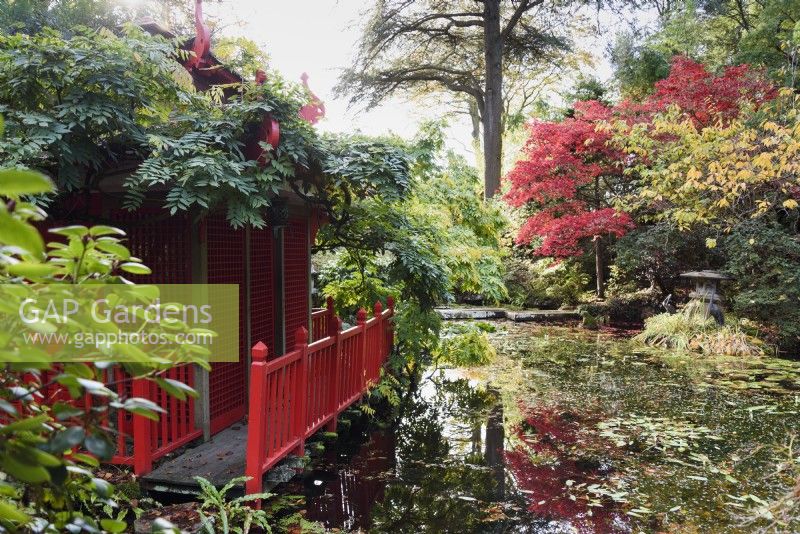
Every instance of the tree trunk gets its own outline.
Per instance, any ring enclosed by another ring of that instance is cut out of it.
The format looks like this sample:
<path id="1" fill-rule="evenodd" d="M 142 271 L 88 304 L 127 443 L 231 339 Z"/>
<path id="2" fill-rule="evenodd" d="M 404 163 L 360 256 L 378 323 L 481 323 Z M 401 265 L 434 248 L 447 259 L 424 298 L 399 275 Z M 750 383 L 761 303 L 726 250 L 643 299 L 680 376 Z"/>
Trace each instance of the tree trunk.
<path id="1" fill-rule="evenodd" d="M 596 293 L 598 298 L 603 299 L 605 298 L 605 290 L 603 250 L 602 236 L 595 236 L 594 241 L 595 262 L 596 274 Z"/>
<path id="2" fill-rule="evenodd" d="M 502 56 L 503 46 L 500 25 L 500 0 L 484 0 L 484 7 L 485 88 L 485 107 L 482 119 L 483 125 L 483 139 L 485 198 L 489 199 L 496 193 L 500 186 L 502 154 L 502 133 L 501 128 L 502 106 L 502 86 L 503 82 L 502 63 Z"/>
<path id="3" fill-rule="evenodd" d="M 472 126 L 471 137 L 471 141 L 476 163 L 476 167 L 479 171 L 483 169 L 483 158 L 481 150 L 481 118 L 477 102 L 471 97 L 468 102 L 469 113 Z"/>

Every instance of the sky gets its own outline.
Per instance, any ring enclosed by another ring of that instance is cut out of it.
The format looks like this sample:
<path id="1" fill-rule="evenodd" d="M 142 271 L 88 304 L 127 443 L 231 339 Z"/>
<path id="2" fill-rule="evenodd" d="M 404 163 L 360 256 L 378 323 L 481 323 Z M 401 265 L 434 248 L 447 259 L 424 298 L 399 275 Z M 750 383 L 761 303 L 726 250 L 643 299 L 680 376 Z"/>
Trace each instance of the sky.
<path id="1" fill-rule="evenodd" d="M 226 35 L 240 35 L 252 39 L 270 55 L 272 67 L 281 72 L 287 79 L 299 81 L 301 73 L 308 72 L 310 88 L 325 102 L 326 116 L 316 127 L 322 131 L 341 132 L 361 132 L 371 135 L 394 133 L 409 138 L 415 134 L 421 121 L 438 117 L 429 109 L 397 98 L 369 111 L 349 109 L 346 99 L 334 98 L 333 90 L 342 69 L 351 63 L 359 35 L 361 15 L 371 2 L 367 0 L 223 0 L 204 3 L 204 10 L 209 17 L 217 21 L 219 30 Z M 598 37 L 584 39 L 578 46 L 594 55 L 595 64 L 588 72 L 603 80 L 607 80 L 611 74 L 610 64 L 603 54 L 614 34 L 614 29 L 620 29 L 625 22 L 610 14 L 589 12 L 585 14 L 600 23 L 608 30 Z M 465 118 L 451 118 L 447 144 L 454 150 L 470 158 L 471 150 L 469 139 L 470 126 Z"/>
<path id="2" fill-rule="evenodd" d="M 286 1 L 264 0 L 225 0 L 208 4 L 204 10 L 217 19 L 225 34 L 245 36 L 255 41 L 270 55 L 272 67 L 281 72 L 287 79 L 299 81 L 302 73 L 307 72 L 309 76 L 309 86 L 325 103 L 327 117 L 316 126 L 322 130 L 341 132 L 361 131 L 366 134 L 377 135 L 393 132 L 406 137 L 413 136 L 423 116 L 415 105 L 399 100 L 394 100 L 376 109 L 362 113 L 348 109 L 346 99 L 335 99 L 332 92 L 341 70 L 352 61 L 359 34 L 358 22 L 360 13 L 368 3 L 356 0 L 296 0 Z"/>

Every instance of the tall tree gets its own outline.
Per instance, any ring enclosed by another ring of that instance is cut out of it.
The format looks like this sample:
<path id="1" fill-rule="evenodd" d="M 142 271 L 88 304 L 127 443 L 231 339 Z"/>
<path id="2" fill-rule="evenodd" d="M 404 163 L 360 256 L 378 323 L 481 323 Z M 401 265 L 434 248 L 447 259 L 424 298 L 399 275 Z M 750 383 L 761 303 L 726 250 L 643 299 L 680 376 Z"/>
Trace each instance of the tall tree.
<path id="1" fill-rule="evenodd" d="M 466 103 L 477 115 L 483 135 L 484 185 L 486 199 L 492 197 L 500 187 L 504 106 L 508 101 L 504 85 L 504 75 L 510 66 L 539 66 L 561 56 L 567 48 L 566 31 L 570 23 L 563 17 L 565 9 L 540 0 L 379 0 L 370 10 L 353 67 L 344 71 L 337 88 L 339 93 L 349 95 L 352 104 L 365 104 L 370 107 L 399 92 L 412 93 L 418 91 L 450 95 Z"/>

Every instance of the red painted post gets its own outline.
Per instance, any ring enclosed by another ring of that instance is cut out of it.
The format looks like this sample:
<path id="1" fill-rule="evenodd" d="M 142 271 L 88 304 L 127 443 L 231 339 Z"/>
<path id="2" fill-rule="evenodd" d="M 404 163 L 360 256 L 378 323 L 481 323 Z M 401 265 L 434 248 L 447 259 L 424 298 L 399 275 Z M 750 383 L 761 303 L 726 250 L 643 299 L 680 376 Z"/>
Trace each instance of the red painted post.
<path id="1" fill-rule="evenodd" d="M 300 361 L 299 376 L 296 389 L 297 410 L 293 418 L 296 434 L 299 438 L 298 444 L 294 452 L 296 456 L 301 456 L 305 455 L 304 446 L 306 431 L 308 427 L 307 402 L 309 397 L 308 382 L 308 333 L 307 329 L 301 326 L 297 330 L 295 334 L 295 344 L 294 349 L 301 351 Z"/>
<path id="2" fill-rule="evenodd" d="M 390 296 L 387 299 L 387 305 L 390 311 L 388 317 L 390 321 L 388 325 L 388 336 L 387 334 L 388 344 L 386 354 L 386 358 L 392 352 L 394 345 L 394 323 L 393 319 L 395 314 L 395 301 L 394 297 Z"/>
<path id="3" fill-rule="evenodd" d="M 247 446 L 246 451 L 246 464 L 245 473 L 250 479 L 246 481 L 246 494 L 261 493 L 263 476 L 262 469 L 264 460 L 263 456 L 266 448 L 266 411 L 262 400 L 267 396 L 266 387 L 266 362 L 268 350 L 264 343 L 259 342 L 251 349 L 252 361 L 250 371 L 250 385 Z"/>
<path id="4" fill-rule="evenodd" d="M 356 318 L 357 325 L 361 329 L 360 334 L 362 340 L 360 354 L 357 364 L 357 367 L 360 379 L 359 380 L 359 389 L 362 393 L 365 388 L 365 384 L 366 370 L 365 366 L 367 346 L 366 310 L 363 307 L 358 310 Z"/>
<path id="5" fill-rule="evenodd" d="M 326 430 L 330 432 L 336 432 L 338 415 L 341 374 L 341 342 L 339 334 L 341 327 L 341 320 L 333 314 L 330 318 L 328 335 L 334 339 L 334 343 L 331 346 L 333 353 L 332 355 L 331 376 L 330 398 L 328 404 L 328 411 L 333 414 L 332 418 L 326 426 Z M 329 303 L 332 307 L 332 299 L 329 297 Z"/>
<path id="6" fill-rule="evenodd" d="M 379 379 L 380 373 L 380 365 L 383 361 L 383 347 L 385 334 L 382 313 L 382 304 L 378 299 L 374 306 L 374 315 L 376 322 L 375 328 L 377 329 L 375 337 L 376 337 L 376 346 L 372 348 L 377 352 L 370 356 L 370 368 L 373 369 L 375 374 L 371 377 L 376 381 Z"/>
<path id="7" fill-rule="evenodd" d="M 134 473 L 138 476 L 149 473 L 152 469 L 152 450 L 154 449 L 151 439 L 151 435 L 152 421 L 142 415 L 134 414 L 132 428 L 133 437 Z M 133 397 L 149 399 L 150 382 L 144 379 L 139 378 L 133 380 L 132 387 L 132 393 Z"/>
<path id="8" fill-rule="evenodd" d="M 329 336 L 331 331 L 335 325 L 335 317 L 334 300 L 332 296 L 328 296 L 326 300 L 327 315 L 326 322 L 326 326 L 328 331 Z"/>

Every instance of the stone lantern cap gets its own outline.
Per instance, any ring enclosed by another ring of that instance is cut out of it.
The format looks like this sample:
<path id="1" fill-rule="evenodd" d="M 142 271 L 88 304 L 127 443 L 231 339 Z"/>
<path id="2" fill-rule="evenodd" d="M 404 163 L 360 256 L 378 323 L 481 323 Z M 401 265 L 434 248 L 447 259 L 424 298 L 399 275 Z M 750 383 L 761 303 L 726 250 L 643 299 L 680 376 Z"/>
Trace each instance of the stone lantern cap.
<path id="1" fill-rule="evenodd" d="M 681 272 L 680 277 L 694 279 L 717 280 L 732 280 L 733 278 L 725 274 L 718 271 L 706 270 L 699 271 L 693 271 L 682 273 Z"/>

